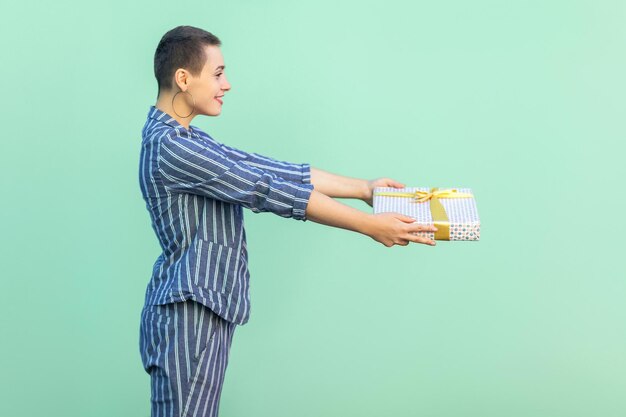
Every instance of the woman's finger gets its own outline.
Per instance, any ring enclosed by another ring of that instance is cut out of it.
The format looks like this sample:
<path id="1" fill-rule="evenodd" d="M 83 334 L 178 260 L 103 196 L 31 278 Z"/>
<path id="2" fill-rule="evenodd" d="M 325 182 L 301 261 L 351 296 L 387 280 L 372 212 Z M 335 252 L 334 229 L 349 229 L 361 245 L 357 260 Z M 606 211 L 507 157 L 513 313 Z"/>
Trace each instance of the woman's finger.
<path id="1" fill-rule="evenodd" d="M 413 223 L 408 226 L 410 232 L 433 232 L 438 231 L 436 227 L 432 225 L 426 225 L 417 223 Z"/>
<path id="2" fill-rule="evenodd" d="M 415 235 L 410 235 L 406 238 L 412 242 L 417 243 L 427 244 L 432 245 L 436 245 L 435 241 L 429 238 Z"/>
<path id="3" fill-rule="evenodd" d="M 399 182 L 390 179 L 388 183 L 388 187 L 389 186 L 397 188 L 405 188 L 405 185 Z"/>
<path id="4" fill-rule="evenodd" d="M 395 217 L 400 220 L 406 223 L 414 223 L 416 220 L 412 217 L 408 216 L 398 213 L 394 213 Z"/>

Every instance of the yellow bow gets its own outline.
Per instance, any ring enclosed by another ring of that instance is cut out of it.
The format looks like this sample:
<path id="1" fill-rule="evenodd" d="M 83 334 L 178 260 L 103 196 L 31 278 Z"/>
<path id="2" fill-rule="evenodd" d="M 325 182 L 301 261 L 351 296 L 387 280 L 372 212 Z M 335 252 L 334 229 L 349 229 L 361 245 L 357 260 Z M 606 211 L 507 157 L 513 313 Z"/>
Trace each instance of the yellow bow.
<path id="1" fill-rule="evenodd" d="M 450 235 L 449 230 L 450 226 L 448 217 L 444 207 L 439 200 L 439 198 L 470 198 L 474 196 L 469 193 L 461 193 L 454 189 L 439 190 L 437 187 L 432 187 L 430 192 L 418 190 L 412 193 L 394 192 L 375 192 L 374 195 L 387 196 L 414 198 L 415 202 L 420 203 L 430 200 L 430 209 L 434 224 L 437 229 L 435 236 L 435 240 L 450 240 Z"/>

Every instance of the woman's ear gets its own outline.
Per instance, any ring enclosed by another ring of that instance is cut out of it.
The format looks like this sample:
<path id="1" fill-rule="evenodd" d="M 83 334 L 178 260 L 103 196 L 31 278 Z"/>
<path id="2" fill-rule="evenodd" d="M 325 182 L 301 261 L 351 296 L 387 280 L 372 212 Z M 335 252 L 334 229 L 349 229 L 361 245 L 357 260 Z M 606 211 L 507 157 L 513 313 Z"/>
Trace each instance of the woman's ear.
<path id="1" fill-rule="evenodd" d="M 178 86 L 180 90 L 185 91 L 188 86 L 189 80 L 189 72 L 182 68 L 178 68 L 180 69 L 177 69 L 174 75 L 174 83 Z"/>

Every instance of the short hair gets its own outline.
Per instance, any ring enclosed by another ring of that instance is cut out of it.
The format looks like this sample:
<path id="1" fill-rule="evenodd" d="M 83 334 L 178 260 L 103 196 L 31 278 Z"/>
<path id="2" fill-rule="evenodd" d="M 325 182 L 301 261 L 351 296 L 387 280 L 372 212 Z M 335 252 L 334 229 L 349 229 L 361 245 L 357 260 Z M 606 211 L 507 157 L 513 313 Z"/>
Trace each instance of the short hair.
<path id="1" fill-rule="evenodd" d="M 206 62 L 207 57 L 204 50 L 207 45 L 221 46 L 221 42 L 218 37 L 209 32 L 199 28 L 191 26 L 179 26 L 168 31 L 161 39 L 156 49 L 154 57 L 154 70 L 158 85 L 158 95 L 163 90 L 167 91 L 173 88 L 173 78 L 175 71 L 179 68 L 183 68 L 187 70 L 194 76 L 198 76 L 201 72 Z"/>

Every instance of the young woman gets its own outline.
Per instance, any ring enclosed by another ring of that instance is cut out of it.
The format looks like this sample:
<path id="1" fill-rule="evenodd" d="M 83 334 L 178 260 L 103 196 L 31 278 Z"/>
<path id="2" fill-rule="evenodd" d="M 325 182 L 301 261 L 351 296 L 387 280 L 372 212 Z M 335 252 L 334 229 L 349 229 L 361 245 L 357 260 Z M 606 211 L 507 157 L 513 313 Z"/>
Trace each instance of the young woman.
<path id="1" fill-rule="evenodd" d="M 365 180 L 337 175 L 312 167 L 307 163 L 292 163 L 245 151 L 220 143 L 190 122 L 198 115 L 219 116 L 231 86 L 227 79 L 220 40 L 209 32 L 191 26 L 179 26 L 167 32 L 159 42 L 154 59 L 154 68 L 159 90 L 156 105 L 150 107 L 143 130 L 140 160 L 140 187 L 157 237 L 163 251 L 154 264 L 141 316 L 140 351 L 144 368 L 151 376 L 152 416 L 217 416 L 222 387 L 234 330 L 248 321 L 250 311 L 248 258 L 242 208 L 257 212 L 270 212 L 283 217 L 316 222 L 365 234 L 388 247 L 413 242 L 434 245 L 435 241 L 413 234 L 422 231 L 433 231 L 434 227 L 418 225 L 413 218 L 396 213 L 369 214 L 337 202 L 333 197 L 362 199 L 371 206 L 374 187 L 404 187 L 401 183 L 388 178 Z"/>

